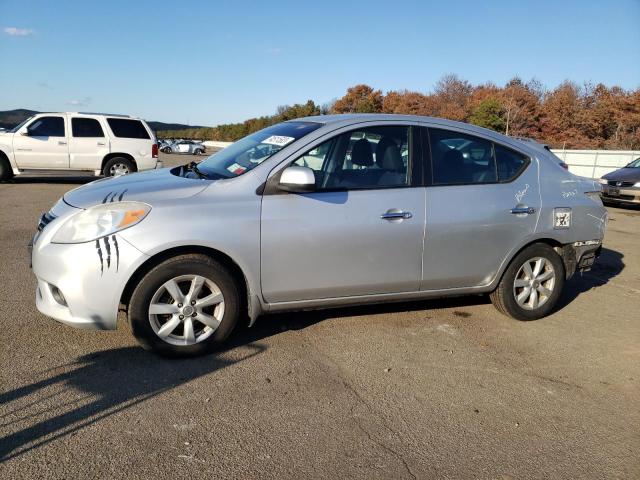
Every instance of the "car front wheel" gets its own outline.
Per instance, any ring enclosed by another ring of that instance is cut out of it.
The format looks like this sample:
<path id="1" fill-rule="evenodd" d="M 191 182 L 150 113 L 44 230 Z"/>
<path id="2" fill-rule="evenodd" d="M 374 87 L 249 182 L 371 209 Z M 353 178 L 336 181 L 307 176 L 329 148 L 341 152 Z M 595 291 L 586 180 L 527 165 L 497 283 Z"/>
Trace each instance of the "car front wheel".
<path id="1" fill-rule="evenodd" d="M 143 347 L 166 356 L 194 356 L 210 352 L 221 346 L 233 331 L 238 321 L 240 313 L 240 299 L 239 290 L 233 277 L 226 268 L 208 256 L 199 254 L 187 254 L 168 259 L 150 270 L 142 279 L 133 292 L 129 305 L 128 318 L 134 335 Z"/>
<path id="2" fill-rule="evenodd" d="M 557 252 L 549 245 L 540 243 L 529 246 L 522 251 L 511 261 L 498 286 L 490 295 L 493 304 L 502 313 L 518 320 L 535 320 L 549 315 L 555 307 L 561 295 L 565 281 L 565 271 L 563 261 Z"/>

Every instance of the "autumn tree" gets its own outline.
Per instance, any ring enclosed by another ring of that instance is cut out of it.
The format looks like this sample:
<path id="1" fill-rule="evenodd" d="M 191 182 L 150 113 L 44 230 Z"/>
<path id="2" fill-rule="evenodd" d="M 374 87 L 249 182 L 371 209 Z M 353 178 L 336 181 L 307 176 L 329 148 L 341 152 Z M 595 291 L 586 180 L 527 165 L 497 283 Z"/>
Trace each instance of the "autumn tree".
<path id="1" fill-rule="evenodd" d="M 332 108 L 332 113 L 378 113 L 382 111 L 383 97 L 381 90 L 374 90 L 371 86 L 360 84 L 353 87 L 348 88 L 347 93 L 335 102 Z"/>

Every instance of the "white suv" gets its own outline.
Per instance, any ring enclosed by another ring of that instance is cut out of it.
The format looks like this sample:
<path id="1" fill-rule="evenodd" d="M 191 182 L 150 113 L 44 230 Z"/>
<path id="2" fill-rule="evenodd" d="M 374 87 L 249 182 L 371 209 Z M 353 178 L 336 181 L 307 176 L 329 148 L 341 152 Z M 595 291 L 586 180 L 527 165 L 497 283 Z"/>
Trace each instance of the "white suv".
<path id="1" fill-rule="evenodd" d="M 115 176 L 143 170 L 162 168 L 162 163 L 158 158 L 158 150 L 154 134 L 144 120 L 123 115 L 65 112 L 67 113 L 41 113 L 29 118 L 11 130 L 0 133 L 0 180 L 6 180 L 16 175 L 38 171 L 77 171 L 92 172 L 96 175 Z"/>

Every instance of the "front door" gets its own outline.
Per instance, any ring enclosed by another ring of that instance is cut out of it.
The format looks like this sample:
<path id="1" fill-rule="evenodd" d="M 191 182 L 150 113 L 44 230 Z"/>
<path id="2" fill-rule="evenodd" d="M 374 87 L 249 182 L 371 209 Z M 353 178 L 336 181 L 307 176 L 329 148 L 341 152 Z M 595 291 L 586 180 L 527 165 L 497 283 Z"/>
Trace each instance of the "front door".
<path id="1" fill-rule="evenodd" d="M 65 121 L 65 116 L 40 116 L 21 129 L 14 137 L 13 144 L 16 163 L 19 169 L 69 169 L 69 155 Z"/>
<path id="2" fill-rule="evenodd" d="M 425 189 L 415 183 L 410 152 L 410 126 L 379 126 L 352 131 L 335 136 L 298 158 L 293 164 L 313 168 L 316 178 L 316 192 L 301 194 L 269 194 L 263 196 L 261 226 L 261 272 L 263 296 L 267 302 L 282 302 L 413 291 L 417 291 L 420 281 L 424 226 Z"/>
<path id="3" fill-rule="evenodd" d="M 426 223 L 422 289 L 426 290 L 487 285 L 492 281 L 506 256 L 535 231 L 540 208 L 537 161 L 488 140 L 453 131 L 429 129 L 428 136 L 425 128 L 423 138 L 428 139 L 432 160 L 432 180 L 426 195 Z"/>

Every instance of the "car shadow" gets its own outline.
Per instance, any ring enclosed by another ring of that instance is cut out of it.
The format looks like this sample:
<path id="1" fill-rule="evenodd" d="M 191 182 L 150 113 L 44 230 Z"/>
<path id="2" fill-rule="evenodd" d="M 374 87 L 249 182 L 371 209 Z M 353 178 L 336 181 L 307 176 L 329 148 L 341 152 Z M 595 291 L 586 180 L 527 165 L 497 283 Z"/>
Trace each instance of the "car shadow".
<path id="1" fill-rule="evenodd" d="M 73 176 L 43 175 L 41 176 L 21 175 L 1 183 L 6 184 L 41 184 L 45 183 L 52 184 L 85 184 L 93 181 L 101 177 L 89 176 Z"/>
<path id="2" fill-rule="evenodd" d="M 44 379 L 0 394 L 0 404 L 2 411 L 0 418 L 0 427 L 5 431 L 13 425 L 27 423 L 25 427 L 0 438 L 0 463 L 28 452 L 141 403 L 162 393 L 260 354 L 267 347 L 253 342 L 256 331 L 250 337 L 244 336 L 244 349 L 232 353 L 227 351 L 214 355 L 191 359 L 163 359 L 138 347 L 117 348 L 81 356 L 74 363 L 59 366 L 40 374 Z M 65 403 L 54 398 L 69 389 L 78 392 L 73 399 Z M 50 374 L 56 370 L 61 370 L 58 374 Z"/>
<path id="3" fill-rule="evenodd" d="M 576 272 L 574 275 L 565 285 L 563 293 L 560 299 L 556 310 L 560 310 L 576 299 L 579 295 L 606 284 L 612 279 L 621 273 L 625 267 L 623 260 L 624 255 L 620 252 L 603 247 L 600 255 L 592 267 L 590 271 L 582 273 Z"/>

